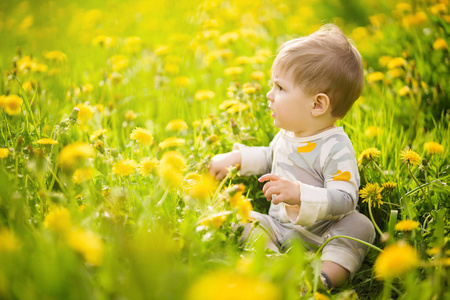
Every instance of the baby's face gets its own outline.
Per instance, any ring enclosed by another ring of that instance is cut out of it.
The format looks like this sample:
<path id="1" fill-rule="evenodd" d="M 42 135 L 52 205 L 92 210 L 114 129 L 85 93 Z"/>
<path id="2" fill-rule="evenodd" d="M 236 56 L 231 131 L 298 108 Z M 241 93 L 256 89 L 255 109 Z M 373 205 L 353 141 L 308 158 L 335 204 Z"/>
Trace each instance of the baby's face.
<path id="1" fill-rule="evenodd" d="M 274 119 L 274 125 L 278 128 L 293 132 L 297 136 L 306 136 L 301 134 L 307 132 L 312 119 L 311 111 L 314 106 L 314 95 L 307 95 L 300 86 L 295 86 L 290 73 L 282 71 L 275 71 L 272 78 L 273 85 L 272 89 L 268 92 L 267 97 L 269 100 L 269 108 L 273 111 L 272 116 Z"/>

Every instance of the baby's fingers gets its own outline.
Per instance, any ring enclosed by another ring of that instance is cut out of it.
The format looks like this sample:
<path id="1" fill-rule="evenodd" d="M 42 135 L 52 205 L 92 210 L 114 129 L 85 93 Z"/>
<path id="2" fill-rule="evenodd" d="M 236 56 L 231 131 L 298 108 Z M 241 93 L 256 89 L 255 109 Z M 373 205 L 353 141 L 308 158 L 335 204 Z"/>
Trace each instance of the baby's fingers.
<path id="1" fill-rule="evenodd" d="M 258 179 L 259 182 L 263 182 L 266 181 L 271 180 L 275 181 L 280 179 L 280 177 L 278 175 L 272 174 L 269 173 L 264 175 L 259 178 Z"/>

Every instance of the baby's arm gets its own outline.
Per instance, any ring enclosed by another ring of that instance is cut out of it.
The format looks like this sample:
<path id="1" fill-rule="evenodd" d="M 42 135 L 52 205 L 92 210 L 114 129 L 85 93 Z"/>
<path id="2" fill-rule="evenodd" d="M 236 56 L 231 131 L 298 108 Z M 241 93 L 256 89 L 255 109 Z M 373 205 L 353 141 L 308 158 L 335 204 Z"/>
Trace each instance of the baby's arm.
<path id="1" fill-rule="evenodd" d="M 210 162 L 209 173 L 213 176 L 218 180 L 220 180 L 226 176 L 228 171 L 227 168 L 234 166 L 238 164 L 240 165 L 242 159 L 240 150 L 234 150 L 227 153 L 215 155 Z"/>
<path id="2" fill-rule="evenodd" d="M 244 176 L 251 175 L 257 175 L 267 173 L 270 171 L 272 160 L 272 148 L 280 134 L 279 132 L 268 147 L 250 147 L 237 143 L 233 145 L 233 151 L 215 156 L 211 159 L 209 173 L 218 180 L 224 178 L 228 172 L 227 168 L 240 164 L 240 174 Z"/>

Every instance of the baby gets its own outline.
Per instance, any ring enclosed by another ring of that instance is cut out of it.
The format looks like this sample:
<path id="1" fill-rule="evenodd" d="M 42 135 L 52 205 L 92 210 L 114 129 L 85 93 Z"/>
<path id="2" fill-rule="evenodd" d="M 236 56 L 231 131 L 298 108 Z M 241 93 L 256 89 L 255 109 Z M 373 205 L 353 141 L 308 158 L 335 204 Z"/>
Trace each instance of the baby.
<path id="1" fill-rule="evenodd" d="M 263 188 L 264 195 L 271 204 L 268 215 L 252 212 L 250 216 L 253 220 L 259 220 L 267 236 L 268 248 L 277 251 L 291 239 L 300 239 L 306 246 L 310 244 L 319 246 L 332 236 L 344 235 L 372 243 L 375 237 L 374 227 L 369 219 L 358 212 L 357 207 L 360 180 L 354 151 L 351 142 L 342 127 L 335 127 L 335 122 L 345 116 L 361 93 L 364 85 L 364 78 L 361 55 L 336 25 L 327 24 L 311 35 L 291 40 L 281 46 L 271 69 L 273 86 L 267 95 L 275 126 L 280 130 L 268 147 L 249 147 L 236 143 L 231 152 L 214 156 L 210 164 L 210 172 L 217 180 L 227 175 L 227 168 L 240 163 L 240 175 L 266 174 L 259 178 L 260 182 L 267 182 Z M 337 287 L 358 271 L 368 250 L 366 245 L 344 238 L 336 238 L 324 246 L 322 254 L 322 281 L 327 288 Z M 248 227 L 244 234 L 250 234 Z"/>

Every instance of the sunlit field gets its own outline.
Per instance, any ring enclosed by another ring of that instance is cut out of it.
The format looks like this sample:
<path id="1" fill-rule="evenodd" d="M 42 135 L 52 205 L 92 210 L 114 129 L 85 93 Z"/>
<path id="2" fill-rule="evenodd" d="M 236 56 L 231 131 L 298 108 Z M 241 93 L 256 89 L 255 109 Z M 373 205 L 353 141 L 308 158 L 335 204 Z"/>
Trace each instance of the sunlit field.
<path id="1" fill-rule="evenodd" d="M 231 299 L 450 299 L 450 157 L 450 56 L 450 8 L 448 0 L 400 2 L 384 1 L 211 0 L 199 1 L 98 1 L 4 1 L 0 6 L 0 299 L 175 299 L 198 300 Z M 238 243 L 251 210 L 267 213 L 268 205 L 256 176 L 240 177 L 238 165 L 230 169 L 226 178 L 219 182 L 208 176 L 209 160 L 216 154 L 231 151 L 234 143 L 266 147 L 278 131 L 269 112 L 266 94 L 270 89 L 270 68 L 279 45 L 292 38 L 307 35 L 329 22 L 337 24 L 362 53 L 366 84 L 362 95 L 338 126 L 343 126 L 353 143 L 361 177 L 359 210 L 372 220 L 378 234 L 359 272 L 341 287 L 326 291 L 319 280 L 321 247 L 308 252 L 299 241 L 280 254 L 266 249 L 263 240 Z"/>

